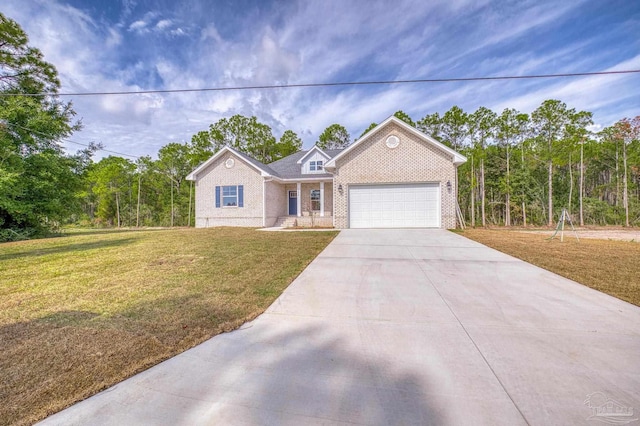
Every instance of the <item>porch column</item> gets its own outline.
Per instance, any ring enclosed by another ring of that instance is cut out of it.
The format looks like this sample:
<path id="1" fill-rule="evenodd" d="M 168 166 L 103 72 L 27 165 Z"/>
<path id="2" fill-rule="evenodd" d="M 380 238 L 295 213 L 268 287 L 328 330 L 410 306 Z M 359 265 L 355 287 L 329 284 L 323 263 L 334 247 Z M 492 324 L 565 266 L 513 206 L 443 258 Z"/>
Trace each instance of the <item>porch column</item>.
<path id="1" fill-rule="evenodd" d="M 325 214 L 324 203 L 324 182 L 320 182 L 320 215 L 322 218 Z"/>
<path id="2" fill-rule="evenodd" d="M 301 188 L 301 183 L 299 182 L 297 182 L 297 216 L 300 217 L 301 217 L 301 195 L 302 197 Z"/>

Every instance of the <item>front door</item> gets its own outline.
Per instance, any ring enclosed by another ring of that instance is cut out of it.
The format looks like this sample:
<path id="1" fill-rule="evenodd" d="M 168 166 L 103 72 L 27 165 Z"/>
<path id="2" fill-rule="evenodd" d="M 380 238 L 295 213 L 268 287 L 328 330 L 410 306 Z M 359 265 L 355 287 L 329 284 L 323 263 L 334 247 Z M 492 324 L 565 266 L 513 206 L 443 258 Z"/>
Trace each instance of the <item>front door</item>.
<path id="1" fill-rule="evenodd" d="M 297 215 L 297 191 L 289 191 L 289 205 L 288 214 L 291 215 Z"/>

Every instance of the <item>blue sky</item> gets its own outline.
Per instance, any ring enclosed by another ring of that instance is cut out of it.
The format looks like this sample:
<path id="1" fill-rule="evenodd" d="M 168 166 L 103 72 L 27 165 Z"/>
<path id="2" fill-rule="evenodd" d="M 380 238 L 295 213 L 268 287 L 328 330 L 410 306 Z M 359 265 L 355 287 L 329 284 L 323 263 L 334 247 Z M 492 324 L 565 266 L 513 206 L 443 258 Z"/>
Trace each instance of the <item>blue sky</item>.
<path id="1" fill-rule="evenodd" d="M 114 91 L 350 81 L 408 79 L 585 72 L 640 68 L 640 2 L 625 0 L 478 1 L 456 0 L 403 1 L 313 0 L 285 1 L 215 0 L 4 0 L 1 11 L 26 29 L 32 45 L 41 49 L 46 59 L 58 68 L 64 92 Z M 372 122 L 379 122 L 401 108 L 416 120 L 431 112 L 444 112 L 456 104 L 470 113 L 482 105 L 499 112 L 509 106 L 529 113 L 545 99 L 560 99 L 575 109 L 593 111 L 597 128 L 640 114 L 640 74 L 566 79 L 448 83 L 263 90 L 70 98 L 85 127 L 70 139 L 80 142 L 100 141 L 109 149 L 136 155 L 155 155 L 158 149 L 169 142 L 184 142 L 219 119 L 237 114 L 254 115 L 271 126 L 277 138 L 288 128 L 301 135 L 306 149 L 312 145 L 325 127 L 336 122 L 344 125 L 355 138 Z"/>

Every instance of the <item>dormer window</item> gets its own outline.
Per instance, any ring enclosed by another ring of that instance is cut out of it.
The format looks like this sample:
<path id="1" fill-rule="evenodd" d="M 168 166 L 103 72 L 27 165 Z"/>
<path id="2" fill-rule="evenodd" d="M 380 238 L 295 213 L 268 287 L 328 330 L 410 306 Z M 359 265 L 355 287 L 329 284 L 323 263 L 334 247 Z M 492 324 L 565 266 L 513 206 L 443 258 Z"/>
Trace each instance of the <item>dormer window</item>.
<path id="1" fill-rule="evenodd" d="M 330 156 L 328 155 L 315 145 L 314 147 L 307 152 L 298 159 L 297 164 L 299 164 L 302 175 L 309 174 L 318 174 L 325 173 L 325 164 L 330 160 Z"/>

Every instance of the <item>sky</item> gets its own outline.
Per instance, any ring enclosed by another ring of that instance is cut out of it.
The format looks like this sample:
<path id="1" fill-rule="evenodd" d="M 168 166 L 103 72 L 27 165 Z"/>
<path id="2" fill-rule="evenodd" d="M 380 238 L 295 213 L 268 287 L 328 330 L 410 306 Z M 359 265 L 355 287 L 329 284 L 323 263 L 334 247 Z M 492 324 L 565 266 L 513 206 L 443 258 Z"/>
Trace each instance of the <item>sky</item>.
<path id="1" fill-rule="evenodd" d="M 30 46 L 38 47 L 59 72 L 63 93 L 184 89 L 356 81 L 426 79 L 587 72 L 640 69 L 640 2 L 632 0 L 540 0 L 524 1 L 442 0 L 417 1 L 326 0 L 3 0 L 0 12 L 17 21 L 28 34 Z M 570 107 L 594 112 L 594 130 L 610 125 L 622 118 L 640 115 L 640 74 L 551 79 L 436 83 L 155 94 L 63 97 L 71 101 L 84 127 L 69 139 L 80 143 L 101 142 L 105 148 L 135 156 L 148 155 L 155 157 L 159 148 L 171 142 L 189 142 L 191 136 L 219 120 L 237 114 L 256 117 L 270 126 L 278 139 L 289 128 L 303 139 L 305 150 L 312 146 L 324 129 L 335 122 L 344 125 L 354 139 L 372 122 L 380 122 L 400 109 L 416 120 L 435 112 L 443 113 L 455 105 L 470 113 L 482 105 L 499 113 L 506 107 L 529 113 L 547 99 L 560 99 Z M 66 141 L 69 152 L 82 148 Z"/>

